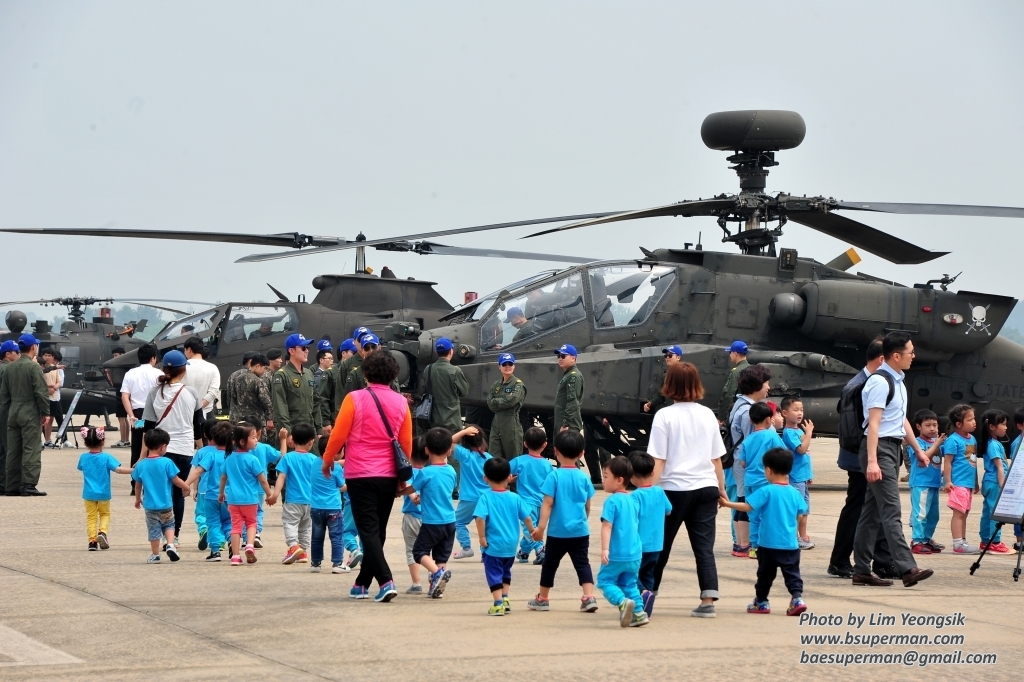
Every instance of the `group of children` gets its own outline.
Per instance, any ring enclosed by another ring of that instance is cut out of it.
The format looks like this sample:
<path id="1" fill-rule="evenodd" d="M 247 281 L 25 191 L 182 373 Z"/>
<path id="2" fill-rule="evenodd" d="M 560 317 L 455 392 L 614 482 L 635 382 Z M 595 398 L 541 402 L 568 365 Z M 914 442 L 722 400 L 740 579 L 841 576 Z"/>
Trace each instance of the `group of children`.
<path id="1" fill-rule="evenodd" d="M 110 472 L 130 474 L 135 484 L 135 507 L 145 510 L 148 535 L 152 547 L 148 563 L 161 563 L 161 547 L 172 562 L 180 560 L 179 539 L 175 537 L 171 495 L 173 485 L 195 498 L 200 550 L 210 549 L 206 562 L 221 562 L 223 549 L 228 548 L 231 566 L 257 562 L 255 549 L 262 548 L 263 505 L 275 505 L 284 493 L 282 520 L 287 548 L 282 564 L 311 563 L 311 572 L 320 572 L 324 554 L 324 539 L 331 536 L 332 573 L 348 573 L 361 561 L 362 555 L 346 491 L 343 466 L 336 462 L 328 478 L 321 473 L 321 459 L 312 452 L 316 437 L 314 428 L 308 424 L 295 424 L 287 444 L 294 449 L 284 455 L 260 440 L 263 424 L 209 420 L 204 426 L 204 435 L 210 444 L 195 452 L 189 477 L 182 481 L 175 465 L 165 456 L 170 436 L 160 428 L 152 429 L 143 436 L 148 455 L 130 469 L 103 451 L 105 436 L 104 428 L 82 427 L 82 437 L 90 452 L 82 453 L 77 468 L 83 472 L 83 486 L 90 551 L 109 548 Z M 269 466 L 275 463 L 278 477 L 273 488 L 268 484 Z M 343 560 L 346 549 L 350 554 L 348 561 Z"/>
<path id="2" fill-rule="evenodd" d="M 951 527 L 954 554 L 978 554 L 983 548 L 992 553 L 1007 553 L 1012 550 L 1001 541 L 1001 531 L 992 517 L 1008 468 L 1007 460 L 1015 456 L 1021 442 L 1020 434 L 1011 444 L 1007 453 L 1002 441 L 1008 430 L 1009 415 L 999 410 L 989 410 L 983 413 L 979 424 L 972 406 L 961 404 L 952 408 L 948 414 L 950 434 L 940 436 L 938 416 L 930 410 L 921 410 L 913 417 L 918 442 L 928 459 L 927 465 L 919 462 L 908 447 L 909 482 L 911 493 L 911 507 L 912 551 L 916 554 L 940 553 L 945 547 L 934 540 L 933 536 L 939 520 L 939 492 L 947 492 L 947 507 L 952 510 Z M 967 517 L 972 508 L 973 495 L 979 494 L 983 497 L 979 531 L 980 542 L 978 547 L 967 542 Z M 1018 432 L 1024 432 L 1024 409 L 1015 412 L 1014 419 Z M 980 484 L 978 478 L 978 456 L 982 458 L 984 472 Z M 1021 540 L 1021 528 L 1016 524 L 1015 529 L 1017 548 Z"/>

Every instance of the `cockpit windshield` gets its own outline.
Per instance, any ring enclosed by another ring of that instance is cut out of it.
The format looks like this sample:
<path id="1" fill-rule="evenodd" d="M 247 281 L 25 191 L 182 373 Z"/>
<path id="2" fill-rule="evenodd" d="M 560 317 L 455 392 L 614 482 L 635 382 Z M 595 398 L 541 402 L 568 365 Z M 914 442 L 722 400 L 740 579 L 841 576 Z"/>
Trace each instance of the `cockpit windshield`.
<path id="1" fill-rule="evenodd" d="M 171 323 L 156 336 L 155 341 L 163 341 L 191 334 L 197 334 L 201 336 L 213 329 L 220 320 L 220 310 L 212 309 L 193 315 L 189 316 Z"/>
<path id="2" fill-rule="evenodd" d="M 491 308 L 499 295 L 503 291 L 507 291 L 513 293 L 534 283 L 550 277 L 558 272 L 558 270 L 546 270 L 507 286 L 484 297 L 478 301 L 471 303 L 471 305 L 476 305 L 475 309 L 466 320 L 481 320 Z"/>
<path id="3" fill-rule="evenodd" d="M 573 323 L 584 318 L 586 314 L 584 303 L 581 271 L 577 270 L 540 286 L 535 286 L 524 292 L 523 287 L 502 297 L 497 310 L 492 312 L 481 325 L 481 349 L 486 350 L 500 350 Z"/>

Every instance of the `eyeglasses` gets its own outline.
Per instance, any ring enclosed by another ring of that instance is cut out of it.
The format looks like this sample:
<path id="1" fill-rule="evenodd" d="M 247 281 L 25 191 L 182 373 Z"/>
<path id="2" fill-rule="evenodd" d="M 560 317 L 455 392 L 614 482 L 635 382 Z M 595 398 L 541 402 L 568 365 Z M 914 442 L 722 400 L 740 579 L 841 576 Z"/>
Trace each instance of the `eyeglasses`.
<path id="1" fill-rule="evenodd" d="M 567 354 L 558 354 L 558 359 L 565 359 L 569 357 L 574 357 Z"/>
<path id="2" fill-rule="evenodd" d="M 666 358 L 673 357 L 677 357 L 676 354 L 670 352 L 666 352 L 662 355 Z"/>
<path id="3" fill-rule="evenodd" d="M 309 348 L 305 346 L 294 347 L 293 349 L 299 352 L 304 352 L 308 353 L 309 352 Z"/>
<path id="4" fill-rule="evenodd" d="M 504 362 L 506 363 L 501 363 L 500 367 L 514 367 L 515 365 L 515 363 L 509 362 Z"/>
<path id="5" fill-rule="evenodd" d="M 368 344 L 363 346 L 363 350 L 366 351 L 372 351 L 376 350 L 380 347 L 379 346 L 375 344 Z"/>

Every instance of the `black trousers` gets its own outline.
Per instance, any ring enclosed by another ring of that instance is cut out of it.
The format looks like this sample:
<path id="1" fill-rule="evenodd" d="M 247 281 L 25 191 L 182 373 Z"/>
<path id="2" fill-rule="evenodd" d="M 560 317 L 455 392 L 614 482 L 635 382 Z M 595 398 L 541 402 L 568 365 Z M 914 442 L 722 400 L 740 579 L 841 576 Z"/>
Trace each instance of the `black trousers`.
<path id="1" fill-rule="evenodd" d="M 848 488 L 845 503 L 838 520 L 834 545 L 829 564 L 842 568 L 852 568 L 850 559 L 853 549 L 857 526 L 861 515 L 867 489 L 866 476 L 861 472 L 848 472 Z M 883 531 L 879 528 L 874 553 L 874 566 L 887 566 L 893 562 Z"/>
<path id="2" fill-rule="evenodd" d="M 642 590 L 653 591 L 655 580 L 655 572 L 661 552 L 643 552 L 642 555 L 638 578 L 639 585 Z"/>
<path id="3" fill-rule="evenodd" d="M 719 489 L 714 486 L 688 491 L 664 491 L 672 506 L 672 512 L 666 517 L 664 544 L 655 569 L 653 590 L 658 591 L 671 551 L 672 545 L 681 525 L 685 523 L 687 533 L 696 563 L 697 575 L 702 598 L 719 599 L 717 569 L 714 554 L 714 546 L 716 533 L 715 520 L 718 509 Z"/>
<path id="4" fill-rule="evenodd" d="M 800 550 L 787 550 L 759 547 L 757 554 L 758 567 L 755 588 L 756 601 L 767 601 L 770 590 L 777 574 L 777 569 L 781 569 L 785 584 L 792 598 L 801 598 L 803 591 L 803 582 L 799 571 L 800 555 Z"/>
<path id="5" fill-rule="evenodd" d="M 551 589 L 554 585 L 554 578 L 561 560 L 568 553 L 576 572 L 580 585 L 594 582 L 592 570 L 589 561 L 589 536 L 584 536 L 572 538 L 561 538 L 548 536 L 546 540 L 544 561 L 541 569 L 540 586 Z"/>
<path id="6" fill-rule="evenodd" d="M 144 429 L 134 429 L 134 422 L 141 419 L 144 411 L 143 409 L 133 409 L 134 420 L 130 425 L 131 461 L 131 466 L 134 467 L 141 457 L 143 443 Z M 131 480 L 131 489 L 134 494 L 135 488 L 135 481 Z"/>
<path id="7" fill-rule="evenodd" d="M 398 481 L 396 477 L 370 477 L 347 479 L 348 492 L 352 507 L 353 518 L 361 541 L 364 556 L 354 584 L 369 589 L 375 578 L 380 586 L 392 580 L 392 574 L 384 554 L 384 543 L 386 539 L 387 524 L 394 504 Z"/>
<path id="8" fill-rule="evenodd" d="M 172 486 L 172 505 L 175 521 L 175 538 L 179 536 L 180 530 L 184 516 L 185 504 L 184 490 L 176 486 Z M 178 469 L 178 478 L 183 481 L 187 480 L 192 464 L 192 456 L 168 453 L 164 456 L 174 462 Z"/>

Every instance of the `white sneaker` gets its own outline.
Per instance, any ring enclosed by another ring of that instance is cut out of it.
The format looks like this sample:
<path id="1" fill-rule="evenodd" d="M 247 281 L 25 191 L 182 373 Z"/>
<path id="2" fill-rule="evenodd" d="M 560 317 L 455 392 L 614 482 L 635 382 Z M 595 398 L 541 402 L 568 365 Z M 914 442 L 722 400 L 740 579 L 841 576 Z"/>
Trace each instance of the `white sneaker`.
<path id="1" fill-rule="evenodd" d="M 464 548 L 466 549 L 461 549 L 455 553 L 452 557 L 455 560 L 470 558 L 476 554 L 472 548 Z"/>
<path id="2" fill-rule="evenodd" d="M 958 542 L 954 542 L 953 547 L 953 554 L 970 555 L 975 555 L 980 553 L 980 549 L 976 546 L 971 545 L 965 541 Z"/>
<path id="3" fill-rule="evenodd" d="M 810 539 L 806 540 L 802 538 L 798 538 L 798 546 L 800 550 L 809 550 L 814 548 L 815 544 Z"/>

